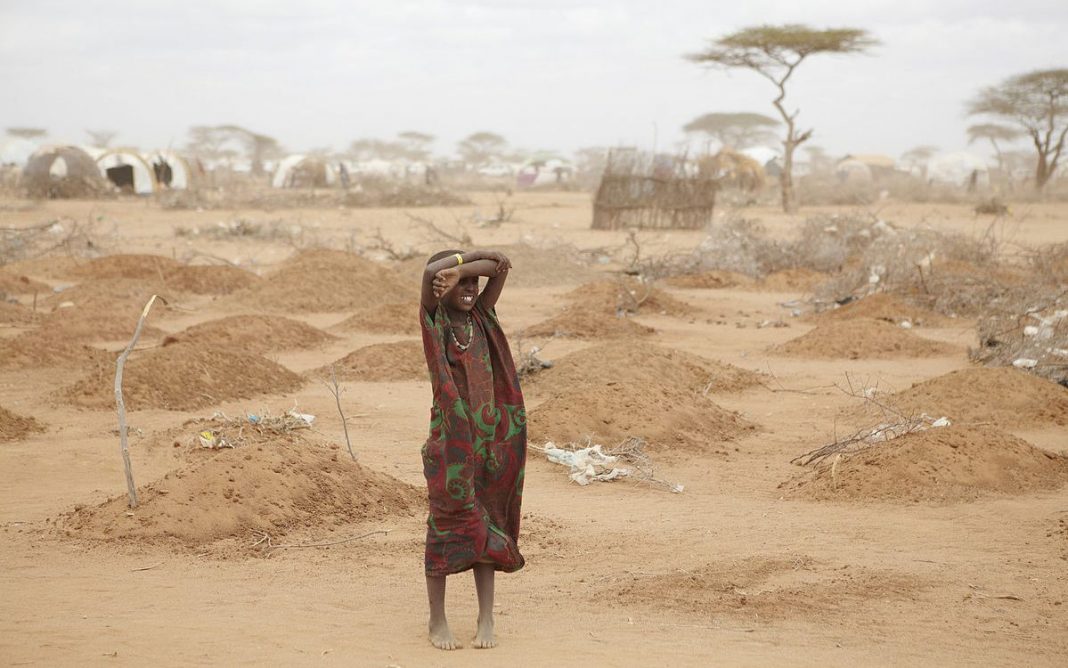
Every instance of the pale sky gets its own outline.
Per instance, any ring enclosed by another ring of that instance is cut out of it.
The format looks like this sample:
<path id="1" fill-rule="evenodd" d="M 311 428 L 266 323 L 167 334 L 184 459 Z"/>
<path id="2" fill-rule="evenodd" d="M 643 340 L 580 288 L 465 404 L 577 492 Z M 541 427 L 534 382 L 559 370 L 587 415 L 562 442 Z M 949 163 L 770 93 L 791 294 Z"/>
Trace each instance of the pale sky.
<path id="1" fill-rule="evenodd" d="M 568 152 L 584 146 L 632 145 L 665 148 L 682 139 L 681 125 L 709 111 L 755 111 L 773 116 L 771 83 L 748 71 L 707 70 L 682 59 L 711 39 L 754 24 L 802 22 L 815 27 L 867 28 L 883 44 L 868 55 L 815 56 L 797 71 L 786 102 L 800 109 L 800 125 L 816 129 L 812 142 L 833 154 L 879 152 L 895 156 L 922 143 L 955 150 L 966 147 L 964 104 L 978 89 L 1027 70 L 1068 66 L 1068 3 L 1063 0 L 756 0 L 728 3 L 705 0 L 428 0 L 334 1 L 215 0 L 210 2 L 0 0 L 0 127 L 35 126 L 48 128 L 51 142 L 85 143 L 85 128 L 119 130 L 115 144 L 150 148 L 185 145 L 189 125 L 235 123 L 275 137 L 288 149 L 341 148 L 361 137 L 387 138 L 412 129 L 436 135 L 435 153 L 451 154 L 457 141 L 473 131 L 495 131 L 519 148 Z"/>

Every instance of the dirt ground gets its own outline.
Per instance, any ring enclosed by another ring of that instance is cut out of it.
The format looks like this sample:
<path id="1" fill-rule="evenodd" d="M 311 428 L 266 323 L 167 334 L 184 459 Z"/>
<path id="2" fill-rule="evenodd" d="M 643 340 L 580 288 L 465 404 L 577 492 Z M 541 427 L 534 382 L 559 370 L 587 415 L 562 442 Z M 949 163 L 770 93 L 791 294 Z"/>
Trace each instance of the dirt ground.
<path id="1" fill-rule="evenodd" d="M 876 354 L 859 345 L 836 353 L 825 343 L 781 348 L 821 325 L 780 306 L 802 293 L 735 286 L 717 289 L 661 286 L 687 309 L 638 313 L 632 320 L 654 332 L 614 339 L 610 354 L 578 356 L 527 385 L 532 445 L 540 444 L 538 406 L 584 397 L 567 387 L 590 378 L 611 388 L 611 371 L 580 373 L 591 358 L 627 367 L 626 382 L 638 385 L 644 368 L 668 370 L 642 387 L 661 393 L 646 406 L 690 433 L 675 443 L 670 427 L 651 449 L 658 477 L 686 486 L 681 494 L 629 480 L 580 487 L 532 447 L 527 467 L 521 547 L 529 563 L 520 573 L 497 577 L 497 649 L 439 652 L 426 642 L 421 447 L 428 425 L 430 385 L 416 373 L 359 372 L 360 356 L 392 355 L 405 365 L 419 336 L 408 327 L 375 327 L 371 306 L 393 316 L 416 294 L 418 259 L 390 265 L 375 236 L 425 254 L 449 245 L 409 213 L 453 232 L 476 211 L 492 214 L 495 199 L 487 193 L 453 209 L 318 209 L 263 211 L 168 211 L 142 200 L 1 203 L 0 224 L 12 228 L 55 220 L 91 221 L 101 252 L 163 256 L 179 263 L 236 265 L 250 272 L 180 283 L 171 264 L 137 276 L 142 259 L 85 267 L 85 261 L 35 260 L 5 267 L 17 285 L 77 286 L 86 303 L 61 308 L 75 323 L 50 333 L 28 309 L 59 310 L 64 297 L 14 293 L 26 311 L 0 323 L 0 344 L 72 346 L 66 355 L 24 354 L 0 365 L 0 418 L 22 426 L 0 442 L 0 662 L 11 665 L 249 664 L 395 666 L 1068 665 L 1068 489 L 1044 463 L 1068 451 L 1065 390 L 1044 380 L 1034 397 L 1044 405 L 1032 421 L 950 414 L 967 427 L 934 450 L 965 459 L 978 443 L 984 468 L 955 478 L 963 486 L 993 469 L 999 482 L 945 498 L 930 490 L 938 468 L 908 470 L 927 485 L 923 495 L 892 494 L 901 460 L 885 466 L 876 497 L 824 475 L 818 493 L 799 493 L 809 472 L 790 460 L 831 441 L 846 421 L 859 419 L 858 400 L 838 389 L 847 375 L 895 392 L 970 367 L 965 349 L 976 341 L 973 321 L 932 320 Z M 497 312 L 515 347 L 518 332 L 558 316 L 572 291 L 619 268 L 625 233 L 589 230 L 589 196 L 581 193 L 519 193 L 515 220 L 493 227 L 465 224 L 476 247 L 522 247 Z M 145 499 L 141 510 L 127 511 L 120 498 L 126 493 L 106 360 L 77 361 L 85 344 L 116 353 L 138 318 L 127 296 L 111 297 L 116 279 L 167 293 L 127 369 L 139 392 L 129 414 L 132 467 Z M 225 431 L 235 449 L 209 453 L 197 444 L 214 412 L 282 416 L 291 410 L 317 416 L 311 428 L 266 442 L 250 430 Z M 1046 244 L 1068 241 L 1068 204 L 1019 204 L 999 231 L 1007 243 Z M 990 224 L 963 205 L 886 203 L 877 215 L 896 224 L 982 234 Z M 474 633 L 476 606 L 471 576 L 449 578 L 448 609 L 453 629 L 465 643 Z M 670 370 L 707 368 L 689 356 L 705 358 L 709 375 L 728 365 L 760 374 L 759 381 L 699 387 Z M 524 337 L 522 348 L 540 344 L 542 359 L 558 360 L 603 343 L 599 338 Z M 290 233 L 274 238 L 190 235 L 234 220 L 269 223 Z M 643 254 L 694 248 L 701 232 L 641 232 Z M 704 447 L 692 447 L 700 410 L 745 426 Z M 824 207 L 789 216 L 770 209 L 746 209 L 776 235 L 789 236 L 805 214 L 848 210 Z M 349 459 L 334 398 L 322 378 L 335 360 L 357 466 Z M 190 333 L 220 328 L 237 314 L 278 319 L 200 339 Z M 364 249 L 379 265 L 323 250 L 293 258 L 299 248 Z M 1024 457 L 1042 480 L 1013 477 L 1014 457 Z M 864 476 L 865 463 L 836 468 L 833 476 Z M 564 261 L 565 249 L 587 251 L 585 266 Z M 294 340 L 257 339 L 255 325 Z M 303 322 L 316 337 L 303 345 L 296 325 Z M 885 320 L 845 332 L 883 332 Z M 658 366 L 643 367 L 643 356 L 654 347 Z M 257 448 L 274 448 L 272 457 L 256 461 Z M 332 546 L 264 548 L 312 542 Z M 540 429 L 559 437 L 562 422 Z M 907 394 L 921 402 L 934 390 Z"/>

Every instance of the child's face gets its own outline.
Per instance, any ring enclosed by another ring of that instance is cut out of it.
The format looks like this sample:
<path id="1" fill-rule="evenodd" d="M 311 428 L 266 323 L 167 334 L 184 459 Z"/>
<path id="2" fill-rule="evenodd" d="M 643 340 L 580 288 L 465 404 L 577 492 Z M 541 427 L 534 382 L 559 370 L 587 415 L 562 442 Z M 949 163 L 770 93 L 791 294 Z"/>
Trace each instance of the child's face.
<path id="1" fill-rule="evenodd" d="M 479 276 L 470 276 L 461 279 L 449 292 L 442 296 L 441 301 L 447 306 L 453 310 L 457 311 L 468 312 L 473 309 L 479 290 Z"/>

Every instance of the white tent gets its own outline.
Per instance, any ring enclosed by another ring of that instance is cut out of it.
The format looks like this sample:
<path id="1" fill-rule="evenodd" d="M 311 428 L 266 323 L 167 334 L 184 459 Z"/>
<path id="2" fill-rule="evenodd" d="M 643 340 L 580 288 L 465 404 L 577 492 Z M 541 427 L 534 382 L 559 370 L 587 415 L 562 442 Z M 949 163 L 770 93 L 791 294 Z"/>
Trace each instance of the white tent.
<path id="1" fill-rule="evenodd" d="M 103 176 L 119 187 L 129 186 L 137 195 L 150 194 L 155 190 L 156 182 L 154 173 L 150 165 L 135 151 L 126 149 L 116 149 L 107 151 L 95 159 Z"/>
<path id="2" fill-rule="evenodd" d="M 323 187 L 336 185 L 338 181 L 338 174 L 336 168 L 327 161 L 317 157 L 297 154 L 288 156 L 279 162 L 278 166 L 272 178 L 272 186 L 276 188 L 311 187 Z"/>
<path id="3" fill-rule="evenodd" d="M 162 186 L 175 190 L 182 190 L 191 188 L 193 184 L 193 172 L 189 162 L 177 153 L 169 149 L 165 149 L 146 154 L 145 159 L 152 168 L 157 182 Z"/>
<path id="4" fill-rule="evenodd" d="M 966 187 L 970 186 L 974 181 L 974 185 L 984 187 L 989 185 L 989 170 L 987 162 L 984 158 L 967 152 L 954 152 L 936 155 L 928 161 L 926 171 L 928 181 Z"/>

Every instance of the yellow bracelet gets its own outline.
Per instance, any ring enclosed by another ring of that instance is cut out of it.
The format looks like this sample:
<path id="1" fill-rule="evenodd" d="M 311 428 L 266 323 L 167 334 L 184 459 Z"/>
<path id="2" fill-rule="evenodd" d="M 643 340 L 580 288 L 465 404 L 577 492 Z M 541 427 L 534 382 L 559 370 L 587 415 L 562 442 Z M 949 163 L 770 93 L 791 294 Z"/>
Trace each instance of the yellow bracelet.
<path id="1" fill-rule="evenodd" d="M 458 253 L 453 255 L 457 260 L 457 266 L 462 265 L 464 261 L 462 255 Z"/>

